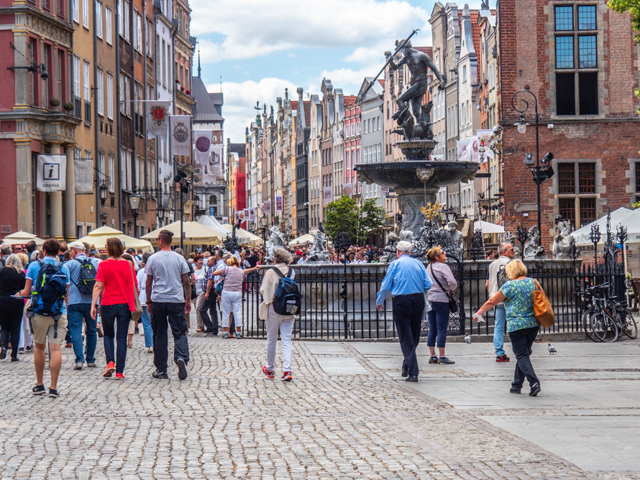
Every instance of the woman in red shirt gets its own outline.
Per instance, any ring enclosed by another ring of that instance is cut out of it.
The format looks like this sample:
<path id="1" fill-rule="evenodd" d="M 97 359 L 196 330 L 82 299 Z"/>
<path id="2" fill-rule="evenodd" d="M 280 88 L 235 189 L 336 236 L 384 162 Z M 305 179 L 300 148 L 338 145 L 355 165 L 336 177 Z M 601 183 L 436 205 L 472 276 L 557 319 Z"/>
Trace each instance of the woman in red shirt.
<path id="1" fill-rule="evenodd" d="M 99 303 L 104 333 L 104 344 L 107 366 L 103 374 L 104 377 L 111 377 L 115 370 L 116 379 L 124 380 L 124 371 L 127 349 L 127 335 L 129 323 L 132 317 L 130 312 L 135 311 L 134 280 L 134 275 L 131 263 L 121 257 L 125 249 L 118 238 L 108 238 L 107 243 L 107 251 L 109 258 L 99 263 L 92 300 L 91 313 L 92 318 L 96 319 L 97 309 L 96 304 Z M 117 333 L 117 356 L 114 355 L 114 339 Z"/>

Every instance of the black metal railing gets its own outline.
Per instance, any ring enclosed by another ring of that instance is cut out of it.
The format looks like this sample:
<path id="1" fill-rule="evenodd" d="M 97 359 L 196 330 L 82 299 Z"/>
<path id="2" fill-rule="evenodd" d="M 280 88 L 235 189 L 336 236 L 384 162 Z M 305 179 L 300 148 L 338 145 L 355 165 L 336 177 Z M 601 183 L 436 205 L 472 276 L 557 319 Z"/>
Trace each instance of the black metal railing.
<path id="1" fill-rule="evenodd" d="M 301 312 L 297 315 L 293 333 L 295 338 L 322 339 L 378 339 L 393 338 L 397 336 L 393 321 L 391 300 L 387 300 L 381 312 L 376 310 L 376 296 L 386 272 L 387 264 L 354 264 L 350 265 L 293 266 L 296 281 L 302 296 Z M 551 302 L 556 318 L 554 326 L 544 331 L 557 333 L 582 332 L 582 307 L 579 297 L 580 292 L 587 286 L 609 282 L 612 286 L 612 291 L 621 301 L 625 301 L 625 277 L 622 265 L 608 266 L 579 266 L 577 262 L 550 262 L 544 263 L 527 262 L 530 276 L 540 282 Z M 461 311 L 450 318 L 449 335 L 485 335 L 492 334 L 494 326 L 493 310 L 485 315 L 487 322 L 479 324 L 472 321 L 472 315 L 489 299 L 485 285 L 489 261 L 465 262 L 461 269 L 454 263 L 450 266 L 458 279 Z M 257 318 L 261 301 L 259 290 L 266 267 L 248 276 L 244 287 L 242 315 L 244 333 L 249 337 L 266 337 L 265 323 Z"/>

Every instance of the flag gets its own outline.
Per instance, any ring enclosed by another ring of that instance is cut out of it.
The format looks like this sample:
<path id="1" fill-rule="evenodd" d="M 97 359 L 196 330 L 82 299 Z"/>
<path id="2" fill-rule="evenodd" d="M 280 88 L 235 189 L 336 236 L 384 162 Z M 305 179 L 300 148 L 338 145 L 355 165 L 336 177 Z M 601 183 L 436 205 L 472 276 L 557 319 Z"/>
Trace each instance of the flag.
<path id="1" fill-rule="evenodd" d="M 170 119 L 172 147 L 172 155 L 184 155 L 189 156 L 191 152 L 191 115 L 169 116 Z"/>
<path id="2" fill-rule="evenodd" d="M 75 185 L 75 191 L 76 195 L 81 194 L 94 194 L 94 184 L 93 180 L 94 176 L 93 165 L 93 159 L 89 158 L 75 158 L 74 161 Z M 99 174 L 104 176 L 104 171 Z"/>
<path id="3" fill-rule="evenodd" d="M 49 192 L 62 191 L 66 190 L 66 155 L 38 155 L 37 160 L 36 183 L 36 190 L 43 192 Z"/>
<path id="4" fill-rule="evenodd" d="M 277 212 L 281 212 L 283 209 L 283 197 L 280 195 L 276 195 L 275 198 L 275 211 Z"/>
<path id="5" fill-rule="evenodd" d="M 208 162 L 212 145 L 211 142 L 212 131 L 194 131 L 195 151 L 195 159 L 198 163 L 204 167 Z"/>
<path id="6" fill-rule="evenodd" d="M 474 162 L 479 163 L 479 140 L 477 136 L 473 136 L 469 138 L 468 150 L 469 148 L 469 159 Z"/>
<path id="7" fill-rule="evenodd" d="M 478 137 L 479 141 L 479 152 L 480 162 L 483 163 L 494 158 L 494 152 L 492 149 L 494 137 L 494 133 L 493 130 L 478 130 L 476 133 Z"/>
<path id="8" fill-rule="evenodd" d="M 244 221 L 249 221 L 249 209 L 244 209 L 243 212 L 244 217 Z"/>
<path id="9" fill-rule="evenodd" d="M 469 149 L 468 150 L 469 141 L 464 141 L 456 140 L 457 148 L 457 157 L 458 161 L 463 162 L 467 162 L 471 161 Z"/>
<path id="10" fill-rule="evenodd" d="M 151 139 L 155 138 L 157 136 L 161 137 L 164 141 L 167 141 L 167 128 L 168 124 L 167 122 L 168 112 L 171 102 L 169 101 L 155 101 L 146 103 L 147 109 L 147 137 Z"/>
<path id="11" fill-rule="evenodd" d="M 254 222 L 255 220 L 255 208 L 253 207 L 251 207 L 247 210 L 249 210 L 249 217 L 248 217 L 250 222 Z"/>
<path id="12" fill-rule="evenodd" d="M 323 187 L 323 204 L 326 205 L 331 202 L 332 198 L 332 187 Z"/>
<path id="13" fill-rule="evenodd" d="M 268 215 L 272 214 L 271 213 L 271 202 L 269 201 L 265 201 L 262 205 L 262 210 L 263 214 Z"/>
<path id="14" fill-rule="evenodd" d="M 352 193 L 352 184 L 348 183 L 344 183 L 343 186 L 342 195 L 346 196 L 351 197 Z"/>

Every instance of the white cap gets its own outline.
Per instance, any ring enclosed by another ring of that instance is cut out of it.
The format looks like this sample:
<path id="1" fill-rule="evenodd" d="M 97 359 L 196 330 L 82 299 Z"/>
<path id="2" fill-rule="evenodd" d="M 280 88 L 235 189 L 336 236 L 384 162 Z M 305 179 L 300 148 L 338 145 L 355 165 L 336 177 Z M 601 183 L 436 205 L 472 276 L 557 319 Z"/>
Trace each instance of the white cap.
<path id="1" fill-rule="evenodd" d="M 396 248 L 398 251 L 405 252 L 411 252 L 412 250 L 412 244 L 409 242 L 405 241 L 401 241 L 397 243 Z"/>
<path id="2" fill-rule="evenodd" d="M 72 248 L 83 251 L 85 250 L 85 246 L 83 242 L 79 241 L 73 241 L 67 245 L 68 248 Z"/>

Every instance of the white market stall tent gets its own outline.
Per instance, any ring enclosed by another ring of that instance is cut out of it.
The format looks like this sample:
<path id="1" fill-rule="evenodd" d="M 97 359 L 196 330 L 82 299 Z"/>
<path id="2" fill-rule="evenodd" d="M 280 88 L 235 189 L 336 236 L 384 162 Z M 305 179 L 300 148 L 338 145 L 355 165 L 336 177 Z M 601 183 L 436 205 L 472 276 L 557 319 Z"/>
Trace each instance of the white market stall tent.
<path id="1" fill-rule="evenodd" d="M 125 247 L 125 250 L 129 248 L 140 249 L 147 251 L 153 252 L 153 248 L 150 242 L 125 235 L 123 232 L 108 226 L 104 226 L 90 232 L 87 236 L 80 238 L 79 241 L 86 242 L 95 246 L 101 254 L 106 254 L 106 243 L 108 238 L 119 238 Z"/>
<path id="2" fill-rule="evenodd" d="M 203 215 L 198 218 L 197 223 L 199 223 L 214 230 L 215 230 L 221 234 L 226 237 L 228 232 L 217 219 L 213 216 Z"/>
<path id="3" fill-rule="evenodd" d="M 495 224 L 481 220 L 475 220 L 473 226 L 474 230 L 480 230 L 482 234 L 504 234 L 505 230 L 503 226 Z"/>
<path id="4" fill-rule="evenodd" d="M 184 235 L 183 240 L 183 245 L 220 245 L 224 239 L 223 235 L 215 230 L 197 222 L 189 221 L 184 221 L 182 230 Z M 157 237 L 161 230 L 168 230 L 172 232 L 174 236 L 172 245 L 178 246 L 180 242 L 180 220 L 157 229 L 141 237 L 155 245 L 157 244 Z"/>
<path id="5" fill-rule="evenodd" d="M 259 246 L 263 244 L 263 239 L 256 235 L 244 229 L 240 228 L 236 228 L 236 236 L 239 240 L 241 244 L 248 244 L 252 246 Z M 233 226 L 229 224 L 223 224 L 222 226 L 228 233 L 232 233 Z"/>
<path id="6" fill-rule="evenodd" d="M 626 243 L 640 243 L 640 209 L 636 210 L 632 210 L 622 207 L 611 213 L 611 221 L 610 228 L 616 242 L 615 237 L 616 232 L 619 225 L 627 226 L 628 239 Z M 606 240 L 606 231 L 607 215 L 604 216 L 589 224 L 571 233 L 571 235 L 575 238 L 577 246 L 586 246 L 593 245 L 590 238 L 591 228 L 595 223 L 599 226 L 601 237 L 599 244 L 603 244 Z"/>
<path id="7" fill-rule="evenodd" d="M 290 242 L 289 241 L 289 245 L 290 247 L 305 246 L 312 245 L 314 241 L 314 236 L 313 236 L 309 234 L 305 234 L 301 236 L 296 238 Z"/>
<path id="8" fill-rule="evenodd" d="M 19 231 L 6 236 L 2 239 L 2 243 L 6 245 L 20 245 L 25 244 L 32 240 L 36 242 L 37 248 L 41 248 L 44 242 L 44 240 L 31 233 Z"/>

